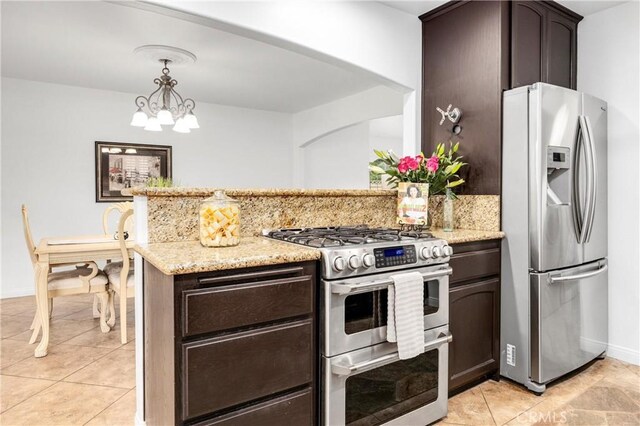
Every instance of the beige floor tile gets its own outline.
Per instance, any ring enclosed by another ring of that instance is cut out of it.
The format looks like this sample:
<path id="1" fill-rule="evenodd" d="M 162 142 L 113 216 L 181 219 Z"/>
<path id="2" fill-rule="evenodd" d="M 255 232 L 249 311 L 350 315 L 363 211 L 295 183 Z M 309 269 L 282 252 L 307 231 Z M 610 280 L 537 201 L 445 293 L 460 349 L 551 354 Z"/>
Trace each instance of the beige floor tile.
<path id="1" fill-rule="evenodd" d="M 86 426 L 133 426 L 135 423 L 136 399 L 135 389 L 132 389 L 121 398 L 99 414 L 86 424 Z"/>
<path id="2" fill-rule="evenodd" d="M 569 402 L 568 406 L 573 409 L 582 410 L 604 411 L 617 412 L 640 412 L 640 401 L 636 402 L 632 399 L 621 389 L 617 387 L 597 386 L 593 386 Z"/>
<path id="3" fill-rule="evenodd" d="M 56 383 L 55 381 L 0 375 L 0 412 L 3 412 L 21 402 L 43 390 Z"/>
<path id="4" fill-rule="evenodd" d="M 85 346 L 95 347 L 118 348 L 122 346 L 121 342 L 119 325 L 117 324 L 107 333 L 102 333 L 101 329 L 97 327 L 76 336 L 64 342 L 65 344 Z M 135 335 L 135 329 L 132 327 L 128 327 L 128 338 L 133 338 Z"/>
<path id="5" fill-rule="evenodd" d="M 502 425 L 507 423 L 529 409 L 542 402 L 542 397 L 537 396 L 522 387 L 505 380 L 498 382 L 488 380 L 477 387 L 483 394 L 493 418 L 497 425 Z"/>
<path id="6" fill-rule="evenodd" d="M 115 350 L 99 360 L 94 362 L 79 370 L 64 379 L 64 381 L 97 385 L 119 387 L 130 389 L 135 388 L 135 353 L 131 351 L 119 350 Z"/>
<path id="7" fill-rule="evenodd" d="M 640 425 L 640 413 L 615 413 L 608 412 L 606 415 L 607 425 L 629 426 L 635 426 Z"/>
<path id="8" fill-rule="evenodd" d="M 566 409 L 549 413 L 545 416 L 541 416 L 541 420 L 535 425 L 542 426 L 563 424 L 561 425 L 580 426 L 596 426 L 607 425 L 606 414 L 602 412 L 571 409 Z"/>
<path id="9" fill-rule="evenodd" d="M 24 297 L 8 299 L 2 299 L 0 306 L 0 315 L 22 315 L 26 316 L 34 314 L 36 309 L 36 302 L 34 296 L 27 296 L 29 297 Z"/>
<path id="10" fill-rule="evenodd" d="M 481 391 L 476 387 L 455 396 L 449 400 L 449 407 L 448 414 L 442 421 L 449 423 L 465 425 L 494 425 L 495 423 Z"/>
<path id="11" fill-rule="evenodd" d="M 71 383 L 59 382 L 45 390 L 8 410 L 0 416 L 0 422 L 4 425 L 83 425 L 127 392 L 123 389 Z"/>
<path id="12" fill-rule="evenodd" d="M 29 357 L 6 368 L 2 369 L 2 374 L 8 375 L 55 380 L 60 380 L 84 367 L 109 353 L 113 349 L 101 348 L 93 348 L 81 346 L 65 345 L 54 345 L 49 347 L 48 355 L 41 358 Z"/>
<path id="13" fill-rule="evenodd" d="M 68 298 L 55 298 L 53 304 L 52 320 L 60 319 L 72 314 L 79 312 L 92 307 L 91 302 L 81 302 L 65 300 Z M 85 319 L 92 319 L 92 315 L 88 315 Z"/>
<path id="14" fill-rule="evenodd" d="M 34 318 L 30 316 L 14 316 L 4 315 L 0 317 L 0 337 L 3 339 L 16 336 L 22 333 L 29 332 L 29 328 Z"/>
<path id="15" fill-rule="evenodd" d="M 0 341 L 0 369 L 7 367 L 18 362 L 34 355 L 35 345 L 29 345 L 25 342 L 9 339 L 4 339 Z"/>
<path id="16" fill-rule="evenodd" d="M 58 344 L 63 343 L 81 334 L 97 327 L 99 327 L 99 322 L 92 319 L 81 321 L 77 321 L 61 319 L 53 319 L 50 324 L 50 335 L 49 344 Z M 32 330 L 26 330 L 28 331 L 9 337 L 14 340 L 19 340 L 24 342 L 28 342 L 31 336 Z M 41 333 L 38 337 L 39 342 L 42 336 Z"/>
<path id="17" fill-rule="evenodd" d="M 130 351 L 134 351 L 136 350 L 135 345 L 135 339 L 132 338 L 133 334 L 128 338 L 132 339 L 125 345 L 121 347 L 121 349 Z"/>

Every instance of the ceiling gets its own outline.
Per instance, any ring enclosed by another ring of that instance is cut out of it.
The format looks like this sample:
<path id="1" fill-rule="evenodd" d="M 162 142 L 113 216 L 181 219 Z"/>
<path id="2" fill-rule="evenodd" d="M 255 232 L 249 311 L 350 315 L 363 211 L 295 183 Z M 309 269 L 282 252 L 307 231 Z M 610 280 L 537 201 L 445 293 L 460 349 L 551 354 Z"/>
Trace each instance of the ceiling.
<path id="1" fill-rule="evenodd" d="M 303 110 L 363 91 L 379 84 L 366 74 L 344 69 L 291 51 L 198 24 L 144 10 L 107 2 L 50 2 L 1 2 L 2 34 L 2 76 L 138 94 L 148 95 L 154 88 L 153 79 L 160 75 L 160 64 L 138 58 L 133 53 L 133 49 L 141 45 L 156 44 L 175 46 L 191 51 L 198 57 L 196 63 L 181 67 L 170 67 L 172 76 L 180 82 L 177 89 L 184 96 L 203 102 L 291 113 Z"/>
<path id="2" fill-rule="evenodd" d="M 586 16 L 600 11 L 627 2 L 625 1 L 610 1 L 588 0 L 557 0 L 560 4 L 583 16 Z M 388 6 L 408 13 L 417 16 L 421 15 L 447 2 L 446 0 L 403 1 L 401 0 L 396 1 L 393 0 L 389 1 L 380 2 Z"/>

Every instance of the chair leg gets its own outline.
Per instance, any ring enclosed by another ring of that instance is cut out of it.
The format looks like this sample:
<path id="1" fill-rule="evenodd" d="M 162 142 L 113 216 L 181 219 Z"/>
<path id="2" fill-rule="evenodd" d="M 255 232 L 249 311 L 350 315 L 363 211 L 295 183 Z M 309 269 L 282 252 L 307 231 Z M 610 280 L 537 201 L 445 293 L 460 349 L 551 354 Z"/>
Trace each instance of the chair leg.
<path id="1" fill-rule="evenodd" d="M 36 312 L 32 325 L 32 329 L 33 331 L 29 341 L 29 345 L 35 343 L 40 332 L 41 328 L 40 320 L 38 311 Z"/>
<path id="2" fill-rule="evenodd" d="M 100 317 L 101 309 L 104 309 L 104 307 L 99 307 L 99 300 L 98 296 L 94 296 L 93 303 L 93 318 L 98 318 Z"/>
<path id="3" fill-rule="evenodd" d="M 106 309 L 102 309 L 100 315 L 100 326 L 102 333 L 106 333 L 110 331 L 110 328 L 106 321 Z M 96 293 L 100 300 L 102 307 L 107 306 L 109 297 L 107 291 L 103 291 L 105 292 Z"/>
<path id="4" fill-rule="evenodd" d="M 123 345 L 127 343 L 127 306 L 126 287 L 123 292 L 121 288 L 120 299 L 120 324 L 121 342 Z"/>
<path id="5" fill-rule="evenodd" d="M 108 326 L 112 327 L 115 325 L 116 317 L 115 306 L 114 302 L 115 296 L 115 291 L 111 290 L 109 292 L 109 303 L 108 308 L 110 315 L 108 322 Z"/>

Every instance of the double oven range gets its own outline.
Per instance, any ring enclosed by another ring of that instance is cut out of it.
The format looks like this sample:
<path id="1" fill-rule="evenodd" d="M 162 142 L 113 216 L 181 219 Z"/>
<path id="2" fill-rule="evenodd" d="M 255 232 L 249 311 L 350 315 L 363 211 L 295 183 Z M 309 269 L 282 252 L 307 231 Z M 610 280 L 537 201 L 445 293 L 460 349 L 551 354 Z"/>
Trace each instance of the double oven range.
<path id="1" fill-rule="evenodd" d="M 445 241 L 424 233 L 358 226 L 302 229 L 286 229 L 264 232 L 271 238 L 317 247 L 321 252 L 320 310 L 321 386 L 321 424 L 333 426 L 342 425 L 425 425 L 445 416 L 447 411 L 448 344 L 451 340 L 449 329 L 448 297 L 450 268 L 447 263 L 453 250 Z M 406 272 L 420 272 L 424 281 L 424 324 L 425 352 L 409 360 L 399 360 L 396 343 L 386 341 L 387 305 L 387 289 L 393 283 L 392 275 Z"/>

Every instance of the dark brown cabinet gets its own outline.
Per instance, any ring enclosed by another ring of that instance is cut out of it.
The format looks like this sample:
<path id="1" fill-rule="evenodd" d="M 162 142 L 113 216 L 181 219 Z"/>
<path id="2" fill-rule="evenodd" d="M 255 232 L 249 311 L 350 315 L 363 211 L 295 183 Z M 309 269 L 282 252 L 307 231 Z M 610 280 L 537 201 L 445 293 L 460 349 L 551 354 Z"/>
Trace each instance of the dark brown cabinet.
<path id="1" fill-rule="evenodd" d="M 511 82 L 510 87 L 514 88 L 539 82 L 543 82 L 574 89 L 576 88 L 577 52 L 577 26 L 582 17 L 553 2 L 511 1 L 511 8 Z"/>
<path id="2" fill-rule="evenodd" d="M 274 425 L 288 423 L 293 418 L 298 425 L 313 425 L 316 417 L 317 338 L 316 333 L 316 264 L 312 262 L 206 273 L 171 276 L 164 275 L 146 261 L 144 267 L 145 360 L 145 418 L 148 425 L 167 424 L 237 425 L 250 424 Z"/>
<path id="3" fill-rule="evenodd" d="M 449 346 L 449 392 L 453 393 L 488 376 L 497 376 L 499 368 L 500 310 L 500 241 L 486 241 L 453 245 L 454 254 L 449 262 L 453 269 L 449 294 L 450 316 L 450 330 L 454 339 Z"/>
<path id="4" fill-rule="evenodd" d="M 422 100 L 422 151 L 429 155 L 439 142 L 462 142 L 460 151 L 469 165 L 462 173 L 467 182 L 461 189 L 462 194 L 501 194 L 502 91 L 540 81 L 576 89 L 577 27 L 581 17 L 555 2 L 536 1 L 452 1 L 421 16 L 422 23 L 423 75 Z M 435 107 L 446 109 L 449 103 L 463 111 L 459 134 L 453 133 L 453 125 L 449 121 L 439 124 L 441 117 Z"/>

